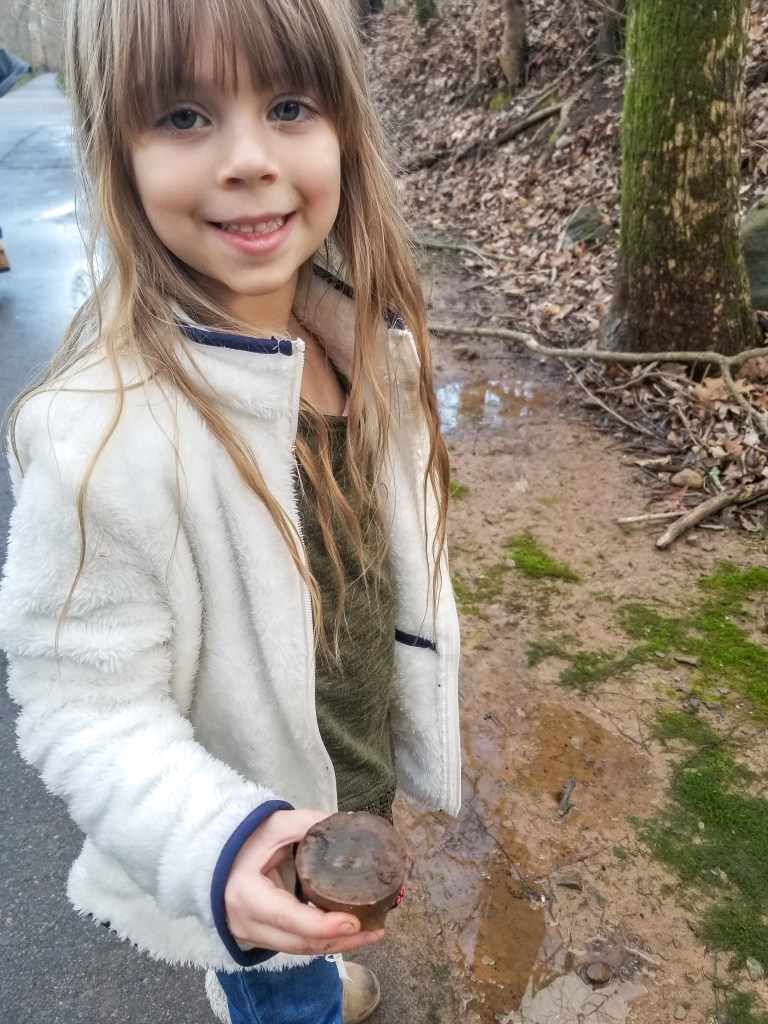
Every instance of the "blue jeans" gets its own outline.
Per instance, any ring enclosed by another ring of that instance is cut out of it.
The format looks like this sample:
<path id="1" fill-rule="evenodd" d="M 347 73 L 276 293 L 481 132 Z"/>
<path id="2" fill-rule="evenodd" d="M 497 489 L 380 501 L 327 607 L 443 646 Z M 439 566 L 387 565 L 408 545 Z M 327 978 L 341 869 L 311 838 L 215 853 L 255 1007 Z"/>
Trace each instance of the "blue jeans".
<path id="1" fill-rule="evenodd" d="M 279 971 L 250 970 L 233 973 L 217 972 L 217 978 L 227 998 L 232 1024 L 342 1024 L 342 984 L 336 964 L 319 956 L 308 964 Z"/>

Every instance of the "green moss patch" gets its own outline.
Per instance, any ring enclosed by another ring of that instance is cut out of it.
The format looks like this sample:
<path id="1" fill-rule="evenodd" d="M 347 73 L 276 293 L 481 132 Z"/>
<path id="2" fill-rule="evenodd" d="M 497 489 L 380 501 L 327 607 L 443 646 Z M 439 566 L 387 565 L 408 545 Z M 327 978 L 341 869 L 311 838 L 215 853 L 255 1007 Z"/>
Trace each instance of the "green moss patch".
<path id="1" fill-rule="evenodd" d="M 526 533 L 510 538 L 507 544 L 508 557 L 514 562 L 514 568 L 529 579 L 574 582 L 581 582 L 582 576 L 564 564 L 557 561 L 544 551 L 531 534 Z"/>
<path id="2" fill-rule="evenodd" d="M 504 563 L 497 564 L 480 568 L 478 572 L 470 578 L 465 575 L 455 573 L 452 578 L 454 594 L 458 605 L 462 612 L 469 614 L 483 615 L 487 606 L 500 598 L 504 585 L 504 577 L 509 571 L 509 567 Z"/>
<path id="3" fill-rule="evenodd" d="M 530 534 L 523 534 L 509 538 L 505 546 L 503 561 L 494 564 L 479 566 L 476 573 L 458 572 L 453 575 L 453 585 L 455 597 L 462 612 L 482 616 L 486 607 L 504 597 L 507 579 L 513 571 L 520 574 L 528 580 L 543 584 L 560 581 L 577 582 L 582 578 L 567 566 L 558 562 L 544 551 Z M 518 609 L 521 603 L 508 596 L 507 603 L 510 610 Z M 546 595 L 545 588 L 539 587 L 536 594 L 540 599 Z"/>
<path id="4" fill-rule="evenodd" d="M 754 995 L 738 992 L 726 996 L 723 1007 L 717 1013 L 717 1024 L 768 1024 L 768 1015 L 754 1012 Z"/>
<path id="5" fill-rule="evenodd" d="M 449 485 L 449 497 L 455 499 L 463 499 L 469 492 L 469 487 L 460 483 L 457 479 L 451 479 Z"/>
<path id="6" fill-rule="evenodd" d="M 642 650 L 633 649 L 621 656 L 607 651 L 578 652 L 570 656 L 570 665 L 560 673 L 560 681 L 563 685 L 570 686 L 584 693 L 588 692 L 606 680 L 627 671 L 643 659 Z"/>
<path id="7" fill-rule="evenodd" d="M 575 651 L 562 645 L 551 654 L 571 661 L 561 675 L 561 682 L 585 691 L 643 662 L 671 665 L 678 661 L 691 666 L 690 687 L 706 698 L 724 688 L 747 699 L 758 719 L 768 720 L 768 649 L 750 638 L 746 628 L 753 617 L 748 603 L 768 593 L 768 570 L 761 567 L 740 570 L 730 563 L 722 562 L 712 574 L 700 580 L 698 600 L 676 614 L 671 614 L 665 609 L 632 602 L 619 607 L 616 614 L 617 625 L 634 644 L 625 651 Z M 544 646 L 535 650 L 539 661 L 546 655 Z"/>
<path id="8" fill-rule="evenodd" d="M 768 800 L 745 793 L 746 786 L 756 776 L 736 759 L 734 745 L 693 714 L 668 710 L 656 717 L 655 734 L 665 745 L 681 743 L 686 750 L 674 768 L 670 802 L 664 810 L 640 826 L 640 835 L 657 858 L 675 871 L 684 886 L 704 897 L 707 907 L 701 918 L 701 937 L 713 948 L 732 952 L 735 965 L 741 965 L 750 956 L 768 966 Z"/>

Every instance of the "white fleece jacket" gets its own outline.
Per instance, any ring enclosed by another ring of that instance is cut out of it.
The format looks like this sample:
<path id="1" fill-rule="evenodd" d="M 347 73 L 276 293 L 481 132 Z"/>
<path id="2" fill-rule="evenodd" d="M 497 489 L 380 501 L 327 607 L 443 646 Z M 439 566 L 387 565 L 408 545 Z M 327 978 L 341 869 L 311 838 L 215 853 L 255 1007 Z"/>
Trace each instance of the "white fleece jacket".
<path id="1" fill-rule="evenodd" d="M 336 809 L 334 770 L 320 737 L 315 710 L 311 607 L 308 593 L 266 509 L 244 485 L 235 468 L 195 411 L 178 395 L 166 396 L 153 384 L 128 391 L 118 428 L 95 466 L 86 507 L 87 559 L 66 616 L 59 620 L 78 565 L 80 544 L 76 509 L 79 484 L 114 409 L 109 373 L 93 366 L 79 375 L 75 389 L 39 396 L 26 404 L 17 424 L 18 465 L 11 458 L 15 504 L 0 604 L 0 642 L 8 653 L 10 695 L 19 706 L 18 741 L 23 758 L 37 767 L 50 791 L 63 797 L 87 839 L 70 873 L 68 893 L 75 906 L 159 959 L 221 969 L 236 967 L 214 927 L 210 905 L 211 878 L 218 856 L 237 825 L 263 801 L 278 798 L 303 808 Z M 392 718 L 399 785 L 430 808 L 456 813 L 459 806 L 459 744 L 457 698 L 458 627 L 446 566 L 435 626 L 427 592 L 430 569 L 423 525 L 423 476 L 427 439 L 418 404 L 418 364 L 412 337 L 391 329 L 386 338 L 395 379 L 387 487 L 397 628 L 435 641 L 435 650 L 397 643 Z M 300 341 L 271 355 L 198 345 L 180 337 L 179 342 L 223 411 L 251 447 L 271 492 L 295 521 L 294 448 L 304 347 Z M 349 372 L 353 305 L 343 295 L 315 280 L 304 313 L 342 372 Z M 297 960 L 281 955 L 264 966 L 275 969 Z"/>

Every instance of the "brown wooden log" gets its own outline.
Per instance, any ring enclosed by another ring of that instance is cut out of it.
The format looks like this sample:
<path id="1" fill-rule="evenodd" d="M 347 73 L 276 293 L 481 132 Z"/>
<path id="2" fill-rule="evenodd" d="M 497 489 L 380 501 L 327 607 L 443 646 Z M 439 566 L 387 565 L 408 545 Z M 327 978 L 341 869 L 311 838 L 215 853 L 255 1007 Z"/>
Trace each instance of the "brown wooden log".
<path id="1" fill-rule="evenodd" d="M 362 812 L 340 812 L 332 815 L 313 826 L 300 842 L 296 855 L 296 869 L 305 897 L 320 909 L 350 913 L 358 917 L 365 932 L 383 928 L 386 914 L 394 906 L 407 871 L 407 857 L 403 842 L 393 827 L 383 818 Z"/>

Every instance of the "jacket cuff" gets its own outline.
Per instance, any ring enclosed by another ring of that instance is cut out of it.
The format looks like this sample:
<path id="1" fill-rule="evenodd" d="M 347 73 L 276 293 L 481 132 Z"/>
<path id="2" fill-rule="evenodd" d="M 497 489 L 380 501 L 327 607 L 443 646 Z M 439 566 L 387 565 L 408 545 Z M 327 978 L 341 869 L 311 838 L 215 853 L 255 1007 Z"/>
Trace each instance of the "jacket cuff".
<path id="1" fill-rule="evenodd" d="M 277 810 L 294 810 L 291 804 L 280 800 L 270 800 L 256 808 L 240 823 L 224 845 L 214 869 L 211 887 L 211 906 L 214 924 L 220 938 L 233 960 L 242 967 L 256 966 L 275 955 L 277 951 L 256 948 L 243 950 L 239 945 L 229 929 L 226 917 L 225 902 L 225 889 L 233 863 L 241 848 L 259 826 Z"/>

